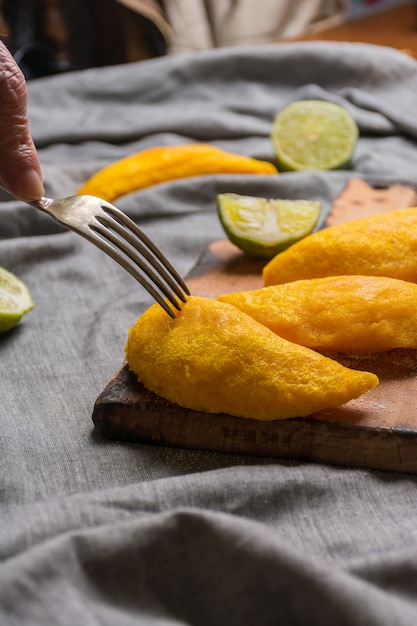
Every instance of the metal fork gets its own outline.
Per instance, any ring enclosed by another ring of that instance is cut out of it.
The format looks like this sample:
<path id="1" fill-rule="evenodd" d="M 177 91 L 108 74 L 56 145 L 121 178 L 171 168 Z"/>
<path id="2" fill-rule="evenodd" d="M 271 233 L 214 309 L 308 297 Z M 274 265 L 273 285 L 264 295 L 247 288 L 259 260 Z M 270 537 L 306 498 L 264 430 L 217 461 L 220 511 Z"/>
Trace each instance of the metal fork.
<path id="1" fill-rule="evenodd" d="M 52 216 L 59 224 L 81 235 L 111 257 L 133 276 L 171 317 L 175 318 L 174 308 L 180 310 L 180 302 L 186 303 L 186 296 L 191 295 L 185 283 L 171 264 L 157 247 L 135 223 L 121 211 L 108 202 L 93 196 L 81 195 L 54 200 L 44 197 L 27 204 Z"/>

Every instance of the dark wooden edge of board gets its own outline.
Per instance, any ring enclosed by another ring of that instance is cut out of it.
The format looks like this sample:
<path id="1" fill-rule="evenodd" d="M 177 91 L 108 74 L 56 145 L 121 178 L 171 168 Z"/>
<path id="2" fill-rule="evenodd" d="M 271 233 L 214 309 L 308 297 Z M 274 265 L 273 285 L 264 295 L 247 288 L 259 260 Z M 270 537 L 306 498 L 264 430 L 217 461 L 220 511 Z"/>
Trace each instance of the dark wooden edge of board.
<path id="1" fill-rule="evenodd" d="M 125 364 L 116 374 L 96 400 L 93 413 L 93 422 L 104 437 L 115 440 L 218 452 L 223 453 L 276 458 L 284 460 L 318 462 L 332 465 L 411 473 L 417 473 L 417 461 L 415 433 L 403 428 L 365 428 L 354 423 L 344 424 L 342 431 L 340 423 L 317 419 L 315 417 L 268 421 L 262 421 L 221 414 L 212 414 L 183 408 L 160 397 L 144 388 Z"/>

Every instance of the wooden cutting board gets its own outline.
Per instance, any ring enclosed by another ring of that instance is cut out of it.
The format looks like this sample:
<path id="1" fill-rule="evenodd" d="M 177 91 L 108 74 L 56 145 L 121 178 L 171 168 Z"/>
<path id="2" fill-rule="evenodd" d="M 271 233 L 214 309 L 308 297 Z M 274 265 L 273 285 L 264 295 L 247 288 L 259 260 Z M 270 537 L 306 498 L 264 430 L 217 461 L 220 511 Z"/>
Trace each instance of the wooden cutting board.
<path id="1" fill-rule="evenodd" d="M 417 350 L 395 350 L 384 354 L 360 357 L 341 355 L 337 358 L 346 366 L 375 372 L 380 380 L 379 386 L 365 395 L 338 408 L 317 412 L 309 417 L 265 422 L 222 414 L 211 414 L 185 409 L 147 391 L 124 364 L 96 400 L 93 412 L 93 422 L 103 435 L 111 439 L 247 455 L 252 455 L 410 473 L 417 473 Z M 261 271 L 265 261 L 250 259 L 229 242 L 225 240 L 213 243 L 203 254 L 186 280 L 192 294 L 214 297 L 222 293 L 262 287 Z M 352 180 L 332 207 L 327 223 L 338 223 L 364 215 L 417 204 L 416 194 L 411 188 L 396 184 L 386 189 L 376 189 L 359 180 Z"/>

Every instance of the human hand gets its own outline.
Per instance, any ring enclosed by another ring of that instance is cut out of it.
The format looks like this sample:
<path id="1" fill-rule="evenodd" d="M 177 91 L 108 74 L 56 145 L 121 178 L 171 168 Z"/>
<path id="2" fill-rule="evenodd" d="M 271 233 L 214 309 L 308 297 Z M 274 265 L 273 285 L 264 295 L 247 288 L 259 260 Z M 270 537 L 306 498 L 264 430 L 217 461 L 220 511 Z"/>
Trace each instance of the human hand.
<path id="1" fill-rule="evenodd" d="M 0 182 L 12 195 L 21 200 L 28 202 L 39 199 L 44 193 L 40 164 L 35 146 L 29 131 L 27 115 L 27 91 L 25 79 L 19 67 L 5 45 L 0 40 Z"/>

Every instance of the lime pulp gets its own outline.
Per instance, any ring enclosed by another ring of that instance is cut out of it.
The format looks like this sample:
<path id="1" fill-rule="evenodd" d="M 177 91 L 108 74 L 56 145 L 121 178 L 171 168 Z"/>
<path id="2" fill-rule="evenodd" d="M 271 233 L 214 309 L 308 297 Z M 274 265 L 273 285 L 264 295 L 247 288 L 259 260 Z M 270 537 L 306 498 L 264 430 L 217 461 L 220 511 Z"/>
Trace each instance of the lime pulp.
<path id="1" fill-rule="evenodd" d="M 357 124 L 349 112 L 340 105 L 326 101 L 318 100 L 300 100 L 290 104 L 280 111 L 275 118 L 272 128 L 271 137 L 277 160 L 283 169 L 294 171 L 313 169 L 318 170 L 328 170 L 340 168 L 347 164 L 351 159 L 355 150 L 359 133 Z"/>
<path id="2" fill-rule="evenodd" d="M 263 257 L 269 259 L 314 231 L 320 217 L 321 203 L 317 201 L 278 199 L 268 199 L 260 197 L 245 196 L 231 193 L 217 195 L 217 207 L 220 220 L 226 234 L 232 243 L 251 256 Z"/>
<path id="3" fill-rule="evenodd" d="M 19 278 L 0 266 L 0 333 L 6 332 L 15 326 L 19 322 L 23 315 L 33 308 L 33 301 L 28 288 Z"/>

